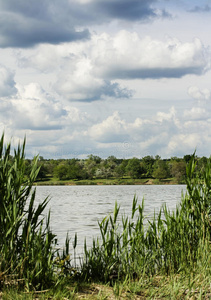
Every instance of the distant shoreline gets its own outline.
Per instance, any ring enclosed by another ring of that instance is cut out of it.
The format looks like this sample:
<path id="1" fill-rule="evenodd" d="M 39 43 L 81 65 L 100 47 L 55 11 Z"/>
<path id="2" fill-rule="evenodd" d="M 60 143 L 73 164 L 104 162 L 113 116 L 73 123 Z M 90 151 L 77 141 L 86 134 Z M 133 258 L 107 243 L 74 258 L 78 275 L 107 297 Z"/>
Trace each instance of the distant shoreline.
<path id="1" fill-rule="evenodd" d="M 39 186 L 52 186 L 67 185 L 71 186 L 82 185 L 86 186 L 89 185 L 171 185 L 186 184 L 183 182 L 179 183 L 175 180 L 171 178 L 172 179 L 164 179 L 162 180 L 150 178 L 140 179 L 119 179 L 113 178 L 115 179 L 104 179 L 84 180 L 70 180 L 64 181 L 56 180 L 58 181 L 52 180 L 44 181 L 41 180 L 34 183 L 34 185 Z"/>

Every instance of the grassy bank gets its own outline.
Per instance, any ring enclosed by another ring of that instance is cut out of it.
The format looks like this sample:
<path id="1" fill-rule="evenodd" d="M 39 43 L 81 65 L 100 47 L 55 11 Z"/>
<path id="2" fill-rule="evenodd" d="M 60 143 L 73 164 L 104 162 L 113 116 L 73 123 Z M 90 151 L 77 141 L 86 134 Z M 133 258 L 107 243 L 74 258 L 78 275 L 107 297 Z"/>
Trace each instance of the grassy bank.
<path id="1" fill-rule="evenodd" d="M 71 299 L 94 299 L 98 300 L 111 299 L 138 299 L 142 300 L 147 299 L 170 299 L 174 300 L 187 299 L 211 299 L 210 275 L 202 266 L 198 270 L 190 274 L 181 274 L 169 276 L 160 276 L 144 277 L 133 281 L 129 280 L 124 282 L 116 282 L 114 286 L 110 286 L 109 284 L 93 283 L 68 283 L 64 286 L 57 289 L 44 290 L 43 292 L 33 291 L 29 292 L 19 291 L 14 287 L 4 288 L 2 292 L 0 292 L 0 299 L 11 300 L 53 299 L 57 300 L 64 299 L 64 300 Z"/>
<path id="2" fill-rule="evenodd" d="M 50 177 L 46 180 L 37 180 L 34 185 L 153 185 L 174 184 L 178 184 L 177 180 L 173 178 L 165 179 L 155 179 L 151 178 L 133 179 L 128 177 L 122 178 L 99 179 L 85 180 L 59 180 L 53 177 Z"/>
<path id="3" fill-rule="evenodd" d="M 46 218 L 42 214 L 48 203 L 48 198 L 37 206 L 35 204 L 36 191 L 32 188 L 39 170 L 37 166 L 38 157 L 34 158 L 34 163 L 29 176 L 25 177 L 24 144 L 16 149 L 12 160 L 10 159 L 11 145 L 4 146 L 4 136 L 0 142 L 0 284 L 1 298 L 6 299 L 116 299 L 209 299 L 211 295 L 210 285 L 211 271 L 211 161 L 209 160 L 202 174 L 196 173 L 196 162 L 193 156 L 188 166 L 186 179 L 187 193 L 181 198 L 181 202 L 173 213 L 164 206 L 160 208 L 160 212 L 145 224 L 144 200 L 140 203 L 135 196 L 132 202 L 130 217 L 122 215 L 120 207 L 116 202 L 113 214 L 105 217 L 99 224 L 100 239 L 93 239 L 92 247 L 88 248 L 84 242 L 84 255 L 78 268 L 75 264 L 74 256 L 70 253 L 77 253 L 77 235 L 70 240 L 68 236 L 62 252 L 57 250 L 57 238 L 50 228 L 50 212 Z"/>

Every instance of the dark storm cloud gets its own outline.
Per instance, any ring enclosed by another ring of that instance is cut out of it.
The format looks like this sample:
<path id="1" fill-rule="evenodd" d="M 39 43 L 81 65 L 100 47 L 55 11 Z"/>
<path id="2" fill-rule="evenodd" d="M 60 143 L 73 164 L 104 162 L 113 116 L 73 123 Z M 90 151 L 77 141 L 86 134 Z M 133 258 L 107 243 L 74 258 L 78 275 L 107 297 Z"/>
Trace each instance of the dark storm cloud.
<path id="1" fill-rule="evenodd" d="M 61 28 L 61 27 L 54 26 L 45 22 L 36 22 L 38 21 L 31 22 L 31 20 L 26 20 L 20 21 L 14 18 L 6 21 L 6 27 L 5 22 L 6 17 L 2 17 L 0 21 L 1 34 L 0 41 L 0 47 L 4 48 L 9 47 L 22 47 L 22 48 L 34 46 L 36 44 L 41 43 L 45 43 L 58 44 L 58 43 L 88 38 L 89 34 L 88 29 L 81 32 L 75 32 L 74 30 Z"/>
<path id="2" fill-rule="evenodd" d="M 92 2 L 88 5 L 91 8 L 100 15 L 111 18 L 123 19 L 132 21 L 136 20 L 140 20 L 157 17 L 157 15 L 155 11 L 151 6 L 151 4 L 155 2 L 154 0 L 148 0 L 150 1 L 142 0 L 129 0 L 131 1 L 125 0 L 101 0 L 103 1 L 98 1 Z"/>
<path id="3" fill-rule="evenodd" d="M 104 23 L 117 19 L 132 21 L 144 21 L 158 17 L 164 17 L 169 16 L 167 12 L 160 10 L 159 12 L 151 6 L 156 3 L 156 0 L 96 0 L 86 3 L 81 3 L 75 0 L 70 1 L 66 0 L 57 0 L 53 1 L 45 0 L 0 0 L 0 47 L 29 47 L 41 43 L 48 43 L 55 44 L 89 38 L 90 34 L 87 28 L 90 25 Z M 81 30 L 76 29 L 80 26 Z"/>
<path id="4" fill-rule="evenodd" d="M 66 1 L 52 1 L 38 0 L 34 1 L 30 0 L 26 1 L 21 0 L 17 1 L 13 0 L 0 0 L 0 47 L 29 47 L 39 43 L 47 43 L 56 44 L 76 40 L 84 39 L 89 37 L 89 31 L 86 29 L 79 31 L 74 28 L 78 25 L 75 19 L 75 16 L 70 13 L 71 5 Z"/>

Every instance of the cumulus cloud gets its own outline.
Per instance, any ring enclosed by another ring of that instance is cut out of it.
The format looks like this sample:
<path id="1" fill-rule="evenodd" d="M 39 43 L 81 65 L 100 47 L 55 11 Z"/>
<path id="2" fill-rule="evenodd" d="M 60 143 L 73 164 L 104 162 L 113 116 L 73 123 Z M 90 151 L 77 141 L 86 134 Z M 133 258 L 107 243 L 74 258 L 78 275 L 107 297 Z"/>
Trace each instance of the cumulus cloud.
<path id="1" fill-rule="evenodd" d="M 121 84 L 119 80 L 175 78 L 179 78 L 191 74 L 200 75 L 205 73 L 210 68 L 210 53 L 203 45 L 199 39 L 195 39 L 191 42 L 187 43 L 183 43 L 176 39 L 170 38 L 164 41 L 153 39 L 149 37 L 142 38 L 136 33 L 123 30 L 113 35 L 104 33 L 100 34 L 94 34 L 89 41 L 83 42 L 59 45 L 41 45 L 34 49 L 17 51 L 17 59 L 20 67 L 25 69 L 31 67 L 47 74 L 54 74 L 54 82 L 53 87 L 60 95 L 66 99 L 76 101 L 92 101 L 110 97 L 117 98 L 130 98 L 134 93 L 132 90 Z"/>
<path id="2" fill-rule="evenodd" d="M 60 157 L 63 155 L 80 155 L 84 150 L 84 146 L 82 146 L 86 139 L 86 135 L 85 134 L 87 126 L 93 125 L 93 121 L 85 112 L 81 112 L 78 108 L 69 105 L 67 106 L 58 101 L 44 90 L 41 85 L 36 82 L 25 85 L 17 84 L 17 92 L 15 96 L 11 97 L 7 97 L 0 98 L 0 131 L 5 131 L 7 139 L 12 137 L 16 143 L 26 135 L 27 139 L 27 155 L 31 157 L 40 153 L 45 156 L 47 155 L 51 157 Z"/>
<path id="3" fill-rule="evenodd" d="M 151 146 L 155 147 L 155 141 L 157 145 L 160 140 L 160 147 L 163 142 L 163 137 L 168 139 L 170 135 L 179 130 L 178 120 L 176 119 L 175 114 L 176 113 L 174 107 L 167 113 L 160 113 L 155 117 L 151 119 L 145 119 L 137 118 L 132 122 L 127 122 L 121 118 L 118 112 L 116 111 L 100 123 L 93 125 L 89 130 L 89 134 L 91 138 L 101 143 L 123 143 L 126 141 L 131 144 L 136 144 L 141 145 L 142 148 Z"/>
<path id="4" fill-rule="evenodd" d="M 13 129 L 26 130 L 39 130 L 43 131 L 60 130 L 69 126 L 76 125 L 76 127 L 82 123 L 87 122 L 86 114 L 80 114 L 77 108 L 70 106 L 66 107 L 60 102 L 56 100 L 50 95 L 37 83 L 32 83 L 23 86 L 17 83 L 17 96 L 12 98 L 5 101 L 0 102 L 1 108 L 5 108 L 6 114 L 6 118 L 8 122 Z M 13 117 L 15 114 L 15 118 Z M 4 115 L 0 116 L 3 117 Z"/>
<path id="5" fill-rule="evenodd" d="M 205 138 L 201 136 L 199 132 L 194 132 L 196 133 L 179 133 L 171 137 L 169 143 L 168 141 L 166 152 L 169 153 L 179 153 L 178 154 L 183 156 L 185 152 L 186 153 L 192 153 L 199 147 L 203 144 L 203 138 Z"/>
<path id="6" fill-rule="evenodd" d="M 188 74 L 195 74 L 199 75 L 204 73 L 209 68 L 210 54 L 208 50 L 203 45 L 199 39 L 195 39 L 191 42 L 187 43 L 183 43 L 176 39 L 169 38 L 168 40 L 164 41 L 155 40 L 148 37 L 141 39 L 140 38 L 137 33 L 131 33 L 127 31 L 120 31 L 114 38 L 105 34 L 98 37 L 97 39 L 100 45 L 100 47 L 93 48 L 93 55 L 95 58 L 95 70 L 97 74 L 111 78 L 132 79 L 136 78 L 145 79 L 150 78 L 154 79 L 163 78 L 179 78 Z"/>
<path id="7" fill-rule="evenodd" d="M 46 129 L 50 130 L 55 129 L 53 130 L 61 129 L 62 125 L 62 121 L 65 115 L 66 115 L 66 111 L 62 108 L 60 104 L 52 99 L 42 88 L 39 84 L 35 83 L 31 83 L 25 86 L 17 85 L 18 93 L 18 97 L 12 100 L 13 109 L 13 113 L 16 117 L 13 121 L 13 127 L 22 128 L 20 129 L 42 130 Z"/>
<path id="8" fill-rule="evenodd" d="M 58 80 L 54 86 L 57 92 L 67 99 L 75 101 L 77 100 L 84 101 L 91 101 L 98 100 L 105 96 L 109 97 L 120 98 L 128 98 L 132 95 L 132 91 L 121 87 L 119 83 L 108 81 L 110 80 L 104 80 L 103 78 L 95 77 L 92 70 L 94 68 L 91 64 L 90 60 L 81 58 L 83 59 L 79 59 L 77 63 L 75 63 L 75 68 L 66 72 L 61 73 Z"/>
<path id="9" fill-rule="evenodd" d="M 149 154 L 155 155 L 158 154 L 164 157 L 178 156 L 182 156 L 186 153 L 193 153 L 195 149 L 200 149 L 205 145 L 209 145 L 211 138 L 210 134 L 211 126 L 211 121 L 209 118 L 209 113 L 207 113 L 207 120 L 198 117 L 204 113 L 203 109 L 192 109 L 189 114 L 185 112 L 185 121 L 183 116 L 178 116 L 177 112 L 173 107 L 167 112 L 159 112 L 150 118 L 136 118 L 133 122 L 128 122 L 121 117 L 120 113 L 116 111 L 111 115 L 104 119 L 100 122 L 90 127 L 86 134 L 96 143 L 96 148 L 101 149 L 107 149 L 111 150 L 121 157 L 133 156 L 142 157 Z"/>
<path id="10" fill-rule="evenodd" d="M 205 82 L 209 81 L 210 59 L 210 49 L 204 46 L 202 39 L 210 41 L 203 22 L 189 28 L 184 33 L 181 29 L 188 22 L 192 23 L 191 14 L 185 12 L 181 13 L 181 6 L 176 7 L 166 1 L 148 0 L 71 0 L 49 1 L 0 0 L 0 47 L 18 47 L 18 49 L 0 49 L 1 61 L 8 67 L 0 66 L 0 129 L 5 131 L 8 136 L 20 139 L 27 135 L 27 153 L 39 153 L 45 157 L 84 157 L 91 153 L 104 157 L 112 154 L 119 157 L 127 157 L 159 154 L 164 157 L 183 155 L 194 151 L 197 146 L 209 155 L 211 140 L 211 126 L 210 109 L 207 104 L 211 97 L 210 90 L 194 86 L 197 74 Z M 162 10 L 162 4 L 167 6 L 177 14 L 177 18 L 152 24 L 154 20 L 169 17 L 168 11 Z M 187 94 L 195 100 L 193 108 L 189 98 L 185 103 L 184 91 L 191 84 Z M 200 3 L 194 10 L 199 12 L 209 8 Z M 186 40 L 191 36 L 199 36 L 201 39 Z M 162 37 L 166 33 L 179 38 Z M 132 90 L 136 90 L 135 98 Z M 11 71 L 8 66 L 16 71 Z M 173 103 L 177 110 L 172 107 Z"/>
<path id="11" fill-rule="evenodd" d="M 97 124 L 95 119 L 96 109 L 95 104 L 88 104 L 92 106 L 89 112 L 83 112 L 78 108 L 66 103 L 58 102 L 50 95 L 37 83 L 32 83 L 23 86 L 17 83 L 17 92 L 16 96 L 11 98 L 2 98 L 0 102 L 0 128 L 10 134 L 17 139 L 27 134 L 27 154 L 32 156 L 39 153 L 45 157 L 52 157 L 56 158 L 65 157 L 84 157 L 91 153 L 104 157 L 112 154 L 118 157 L 131 157 L 133 156 L 142 157 L 149 154 L 154 155 L 158 154 L 164 157 L 183 155 L 186 153 L 191 153 L 198 147 L 206 145 L 208 146 L 211 141 L 211 119 L 209 119 L 210 113 L 201 107 L 193 108 L 189 111 L 185 111 L 183 115 L 178 115 L 177 110 L 173 107 L 167 111 L 160 111 L 148 118 L 144 117 L 140 110 L 140 115 L 132 120 L 127 120 L 122 117 L 121 111 L 116 110 L 112 113 L 103 114 L 97 117 Z"/>
<path id="12" fill-rule="evenodd" d="M 17 91 L 16 86 L 15 88 L 14 72 L 13 72 L 4 66 L 2 65 L 0 65 L 0 97 L 6 97 L 14 95 Z"/>
<path id="13" fill-rule="evenodd" d="M 135 32 L 130 32 L 125 30 L 121 30 L 114 35 L 110 35 L 106 33 L 98 34 L 94 34 L 90 40 L 85 42 L 46 47 L 42 45 L 38 48 L 28 53 L 19 53 L 17 57 L 20 63 L 24 67 L 31 66 L 45 72 L 53 70 L 51 68 L 75 70 L 80 73 L 79 67 L 83 70 L 86 67 L 86 72 L 90 71 L 97 77 L 110 79 L 134 79 L 138 78 L 142 79 L 175 78 L 179 78 L 186 75 L 191 74 L 201 75 L 210 69 L 210 52 L 197 37 L 191 42 L 187 42 L 183 43 L 175 38 L 168 38 L 164 41 L 150 38 L 149 36 L 142 38 Z"/>
<path id="14" fill-rule="evenodd" d="M 115 142 L 115 143 L 122 142 L 129 139 L 128 138 L 127 125 L 125 121 L 121 119 L 118 112 L 117 111 L 113 113 L 113 115 L 104 120 L 99 124 L 95 124 L 90 128 L 89 133 L 90 137 L 99 142 L 106 142 L 110 143 Z"/>

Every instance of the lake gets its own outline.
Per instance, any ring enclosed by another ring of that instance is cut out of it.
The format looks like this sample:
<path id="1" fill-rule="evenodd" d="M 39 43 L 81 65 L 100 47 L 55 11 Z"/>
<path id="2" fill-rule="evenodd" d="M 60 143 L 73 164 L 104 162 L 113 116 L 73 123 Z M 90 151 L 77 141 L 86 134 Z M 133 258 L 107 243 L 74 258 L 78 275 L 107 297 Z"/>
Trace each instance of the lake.
<path id="1" fill-rule="evenodd" d="M 77 253 L 81 253 L 83 248 L 85 237 L 87 241 L 87 245 L 91 245 L 93 236 L 95 237 L 99 235 L 98 221 L 100 221 L 107 215 L 113 212 L 116 200 L 121 207 L 120 212 L 122 214 L 130 215 L 134 195 L 138 196 L 138 203 L 141 203 L 144 196 L 145 210 L 145 215 L 149 217 L 153 215 L 154 211 L 158 212 L 162 204 L 166 203 L 167 207 L 173 211 L 181 199 L 181 192 L 186 190 L 186 185 L 127 185 L 119 185 L 106 186 L 108 185 L 96 186 L 92 186 L 37 186 L 36 199 L 37 203 L 44 200 L 45 197 L 50 196 L 50 201 L 47 207 L 47 211 L 51 209 L 51 227 L 54 233 L 57 234 L 59 245 L 61 248 L 64 244 L 67 231 L 73 243 L 75 233 L 77 233 L 78 239 Z"/>

